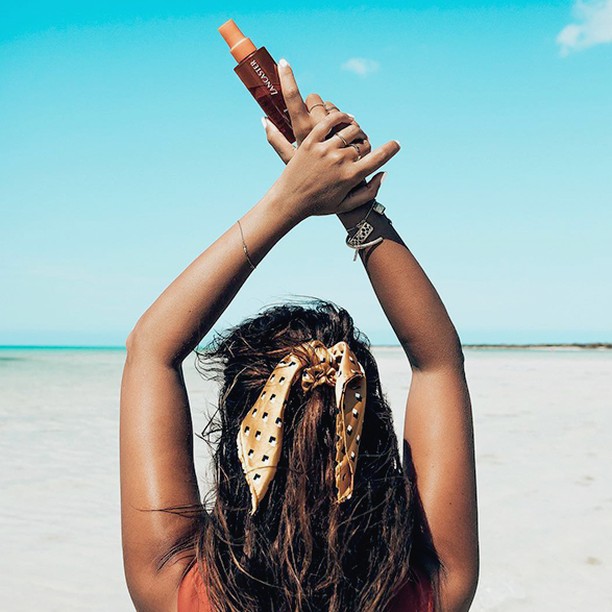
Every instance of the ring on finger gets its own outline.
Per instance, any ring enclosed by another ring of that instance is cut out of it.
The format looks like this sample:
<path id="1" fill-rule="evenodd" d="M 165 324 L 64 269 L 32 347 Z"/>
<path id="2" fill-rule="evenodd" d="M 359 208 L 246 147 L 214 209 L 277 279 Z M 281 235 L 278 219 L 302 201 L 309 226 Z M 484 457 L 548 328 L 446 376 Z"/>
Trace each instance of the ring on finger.
<path id="1" fill-rule="evenodd" d="M 309 113 L 310 112 L 313 111 L 311 110 L 318 106 L 324 106 L 322 107 L 326 108 L 324 104 L 322 103 L 315 103 L 315 104 L 311 106 L 311 107 L 307 109 Z"/>
<path id="2" fill-rule="evenodd" d="M 357 157 L 356 161 L 359 161 L 361 158 L 360 148 L 358 144 L 354 143 L 350 143 L 350 146 L 354 148 L 357 152 Z"/>
<path id="3" fill-rule="evenodd" d="M 334 135 L 341 139 L 341 140 L 344 144 L 345 147 L 349 146 L 349 144 L 344 138 L 344 137 L 337 132 L 335 132 Z"/>

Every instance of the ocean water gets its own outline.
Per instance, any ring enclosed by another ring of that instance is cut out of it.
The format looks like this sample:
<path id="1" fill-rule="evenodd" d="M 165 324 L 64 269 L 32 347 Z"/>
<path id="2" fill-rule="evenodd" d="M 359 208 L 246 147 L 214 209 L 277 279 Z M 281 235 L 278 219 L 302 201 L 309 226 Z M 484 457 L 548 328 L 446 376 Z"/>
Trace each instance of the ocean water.
<path id="1" fill-rule="evenodd" d="M 564 350 L 466 350 L 466 369 L 474 409 L 478 478 L 482 569 L 474 610 L 509 611 L 527 610 L 552 611 L 612 610 L 612 400 L 612 351 Z M 13 611 L 127 611 L 133 609 L 124 583 L 120 539 L 118 437 L 120 378 L 125 355 L 122 350 L 4 349 L 0 351 L 0 487 L 0 533 L 3 553 L 0 557 L 0 608 Z M 403 410 L 411 376 L 403 353 L 397 348 L 379 348 L 375 350 L 385 391 L 393 407 L 398 435 L 403 428 Z M 200 378 L 189 358 L 184 365 L 196 432 L 201 430 L 215 404 L 215 385 Z M 207 452 L 204 444 L 196 439 L 196 464 L 203 489 L 206 485 Z"/>

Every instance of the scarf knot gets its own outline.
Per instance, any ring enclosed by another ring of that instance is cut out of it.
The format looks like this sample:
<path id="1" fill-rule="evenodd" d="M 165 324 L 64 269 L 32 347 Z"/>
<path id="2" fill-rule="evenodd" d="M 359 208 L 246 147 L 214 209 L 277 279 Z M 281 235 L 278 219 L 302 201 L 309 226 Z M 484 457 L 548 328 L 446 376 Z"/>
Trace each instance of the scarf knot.
<path id="1" fill-rule="evenodd" d="M 335 478 L 339 504 L 352 497 L 365 409 L 367 389 L 365 371 L 346 342 L 342 341 L 328 348 L 319 340 L 311 340 L 295 347 L 275 367 L 255 402 L 248 410 L 241 422 L 236 441 L 239 457 L 251 494 L 252 509 L 251 514 L 255 513 L 276 473 L 283 445 L 284 411 L 290 391 L 294 382 L 301 377 L 302 391 L 307 392 L 325 383 L 335 388 L 336 418 L 335 428 L 336 434 Z"/>

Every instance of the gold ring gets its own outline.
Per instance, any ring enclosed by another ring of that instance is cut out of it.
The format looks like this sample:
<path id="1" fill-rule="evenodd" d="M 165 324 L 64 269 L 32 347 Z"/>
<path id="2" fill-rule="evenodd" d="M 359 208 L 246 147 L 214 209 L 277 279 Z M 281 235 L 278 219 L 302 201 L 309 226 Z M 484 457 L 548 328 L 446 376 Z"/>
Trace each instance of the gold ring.
<path id="1" fill-rule="evenodd" d="M 345 139 L 337 132 L 333 134 L 340 138 L 344 144 L 345 147 L 349 146 L 349 145 Z"/>
<path id="2" fill-rule="evenodd" d="M 307 109 L 309 113 L 310 112 L 311 112 L 313 108 L 315 108 L 317 106 L 322 106 L 326 108 L 324 104 L 322 103 L 316 103 L 311 107 Z"/>
<path id="3" fill-rule="evenodd" d="M 358 144 L 354 143 L 350 143 L 350 147 L 351 145 L 357 152 L 357 157 L 356 161 L 358 161 L 361 159 L 360 148 Z"/>

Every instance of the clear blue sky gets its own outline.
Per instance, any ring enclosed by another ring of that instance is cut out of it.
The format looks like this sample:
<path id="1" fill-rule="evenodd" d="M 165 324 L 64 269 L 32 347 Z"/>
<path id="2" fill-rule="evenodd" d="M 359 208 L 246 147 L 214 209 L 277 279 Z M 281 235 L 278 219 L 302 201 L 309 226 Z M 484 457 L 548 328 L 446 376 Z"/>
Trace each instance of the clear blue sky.
<path id="1" fill-rule="evenodd" d="M 612 341 L 612 0 L 575 7 L 571 1 L 494 3 L 457 1 L 453 3 L 380 2 L 375 9 L 359 3 L 335 2 L 332 12 L 321 2 L 58 2 L 3 3 L 0 13 L 0 344 L 121 344 L 137 318 L 183 267 L 258 200 L 282 171 L 282 165 L 265 140 L 260 121 L 262 113 L 232 70 L 235 64 L 216 28 L 231 16 L 256 44 L 291 62 L 304 95 L 315 91 L 356 116 L 376 146 L 392 138 L 402 141 L 402 152 L 388 164 L 388 177 L 378 197 L 439 290 L 464 342 Z M 353 263 L 339 221 L 331 217 L 311 219 L 283 240 L 257 270 L 218 325 L 223 327 L 291 294 L 317 295 L 344 304 L 375 343 L 394 341 L 359 262 Z"/>

